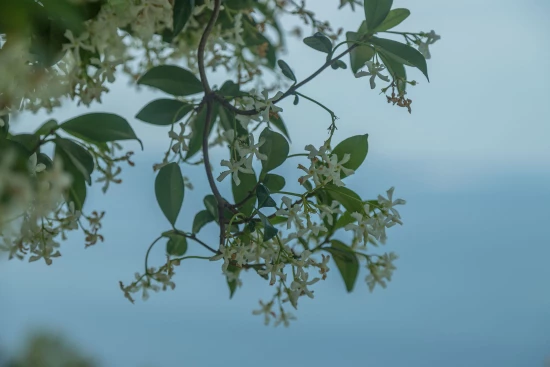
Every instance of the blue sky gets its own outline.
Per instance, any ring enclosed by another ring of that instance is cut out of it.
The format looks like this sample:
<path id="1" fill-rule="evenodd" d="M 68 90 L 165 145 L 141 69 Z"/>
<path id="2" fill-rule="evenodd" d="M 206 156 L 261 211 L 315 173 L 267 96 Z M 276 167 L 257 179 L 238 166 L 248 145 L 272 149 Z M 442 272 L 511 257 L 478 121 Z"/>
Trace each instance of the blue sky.
<path id="1" fill-rule="evenodd" d="M 147 146 L 145 152 L 136 152 L 136 168 L 126 170 L 123 185 L 113 187 L 106 197 L 98 189 L 89 196 L 88 209 L 106 209 L 105 231 L 106 243 L 86 250 L 79 235 L 63 244 L 63 256 L 52 265 L 0 262 L 0 345 L 13 350 L 33 328 L 42 327 L 62 331 L 108 366 L 216 366 L 226 364 L 277 366 L 281 364 L 326 366 L 345 363 L 379 366 L 540 366 L 550 353 L 550 268 L 546 265 L 550 254 L 547 226 L 550 197 L 550 122 L 547 109 L 550 49 L 547 45 L 549 4 L 545 0 L 509 1 L 395 1 L 395 6 L 411 8 L 412 15 L 400 28 L 404 30 L 435 30 L 443 37 L 433 48 L 429 68 L 431 84 L 413 74 L 420 84 L 409 91 L 413 101 L 413 114 L 387 104 L 384 97 L 370 90 L 367 79 L 354 79 L 347 71 L 329 71 L 303 88 L 302 92 L 330 106 L 340 118 L 337 141 L 354 134 L 369 133 L 370 149 L 366 164 L 347 182 L 352 189 L 372 197 L 395 185 L 396 195 L 409 201 L 402 211 L 405 225 L 390 232 L 387 250 L 399 252 L 398 268 L 388 288 L 369 293 L 361 273 L 354 292 L 348 295 L 334 265 L 326 282 L 316 285 L 315 299 L 301 302 L 296 321 L 289 329 L 264 327 L 261 319 L 250 315 L 259 298 L 269 297 L 271 290 L 262 280 L 247 273 L 234 299 L 229 301 L 227 288 L 217 263 L 189 261 L 177 270 L 176 290 L 155 295 L 147 302 L 127 303 L 118 289 L 118 280 L 128 281 L 141 267 L 147 246 L 167 225 L 154 200 L 152 163 L 159 161 L 166 141 L 166 130 L 134 121 L 133 116 L 147 102 L 162 95 L 144 89 L 129 96 L 124 81 L 115 85 L 102 106 L 95 106 L 90 110 L 116 112 L 130 119 Z M 324 111 L 302 101 L 298 107 L 283 102 L 285 120 L 293 137 L 292 149 L 296 152 L 309 143 L 321 144 L 330 120 Z M 298 78 L 306 77 L 323 57 L 293 40 L 289 47 L 291 52 L 283 57 L 293 68 Z M 206 192 L 201 170 L 187 172 L 194 180 L 196 191 L 187 193 L 178 226 L 187 229 Z M 361 12 L 334 12 L 336 1 L 313 7 L 337 25 L 360 24 Z M 57 114 L 59 121 L 88 111 L 69 105 Z M 21 129 L 41 123 L 47 116 L 21 116 Z M 294 177 L 294 167 L 279 168 L 279 173 Z M 214 227 L 208 227 L 205 239 L 215 241 Z M 223 82 L 223 76 L 212 76 L 214 81 Z M 222 158 L 215 152 L 213 162 Z"/>

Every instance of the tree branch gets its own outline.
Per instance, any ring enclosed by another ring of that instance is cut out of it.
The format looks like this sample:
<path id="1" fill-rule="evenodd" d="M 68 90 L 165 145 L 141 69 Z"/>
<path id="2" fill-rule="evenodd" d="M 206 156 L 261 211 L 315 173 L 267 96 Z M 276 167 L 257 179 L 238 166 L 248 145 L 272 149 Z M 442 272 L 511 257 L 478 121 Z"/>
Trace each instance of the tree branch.
<path id="1" fill-rule="evenodd" d="M 203 33 L 199 44 L 198 51 L 198 63 L 200 78 L 206 95 L 210 94 L 212 91 L 210 87 L 206 76 L 204 56 L 206 45 L 208 38 L 217 19 L 219 14 L 221 4 L 221 0 L 214 0 L 214 7 L 212 15 Z"/>

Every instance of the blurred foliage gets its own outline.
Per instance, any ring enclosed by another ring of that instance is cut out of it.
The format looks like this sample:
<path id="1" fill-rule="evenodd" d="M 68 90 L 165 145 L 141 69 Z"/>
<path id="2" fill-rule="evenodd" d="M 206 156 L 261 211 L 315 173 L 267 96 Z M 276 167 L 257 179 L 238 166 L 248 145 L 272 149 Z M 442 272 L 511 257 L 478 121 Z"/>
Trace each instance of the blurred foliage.
<path id="1" fill-rule="evenodd" d="M 25 343 L 22 349 L 15 355 L 8 355 L 7 361 L 0 360 L 0 367 L 97 367 L 100 365 L 91 357 L 87 356 L 65 338 L 61 336 L 46 332 L 40 332 L 31 335 Z"/>

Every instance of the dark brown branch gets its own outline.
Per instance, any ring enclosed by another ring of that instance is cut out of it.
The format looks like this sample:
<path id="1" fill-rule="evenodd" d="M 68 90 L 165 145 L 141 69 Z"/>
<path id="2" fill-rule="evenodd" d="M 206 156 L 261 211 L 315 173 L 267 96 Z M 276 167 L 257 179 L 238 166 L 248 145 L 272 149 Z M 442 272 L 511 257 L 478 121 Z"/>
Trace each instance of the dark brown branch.
<path id="1" fill-rule="evenodd" d="M 212 15 L 203 33 L 199 44 L 198 51 L 198 64 L 200 77 L 206 96 L 212 92 L 207 79 L 205 69 L 205 62 L 204 57 L 206 45 L 208 38 L 217 19 L 219 14 L 221 4 L 221 0 L 214 0 L 214 7 Z"/>
<path id="2" fill-rule="evenodd" d="M 298 89 L 316 77 L 335 62 L 350 52 L 360 44 L 354 44 L 334 58 L 325 62 L 322 66 L 308 77 L 299 83 L 292 86 L 279 98 L 273 101 L 272 103 L 275 104 L 287 97 L 294 94 Z M 242 110 L 232 105 L 225 99 L 221 95 L 214 94 L 214 98 L 221 103 L 228 109 L 236 114 L 241 115 L 248 115 L 248 116 L 257 114 L 261 111 L 255 109 L 247 110 Z"/>

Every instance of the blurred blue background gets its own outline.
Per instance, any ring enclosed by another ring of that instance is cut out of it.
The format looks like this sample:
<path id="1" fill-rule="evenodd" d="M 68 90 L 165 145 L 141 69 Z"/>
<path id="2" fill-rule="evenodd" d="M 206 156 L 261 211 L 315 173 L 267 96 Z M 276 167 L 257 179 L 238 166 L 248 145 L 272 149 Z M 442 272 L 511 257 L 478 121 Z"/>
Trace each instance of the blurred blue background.
<path id="1" fill-rule="evenodd" d="M 107 241 L 84 251 L 83 240 L 78 234 L 62 245 L 62 256 L 49 268 L 42 263 L 0 262 L 0 345 L 14 352 L 28 333 L 38 327 L 62 331 L 86 351 L 99 357 L 104 366 L 261 366 L 298 365 L 332 366 L 340 364 L 379 366 L 541 366 L 550 353 L 550 243 L 548 236 L 550 196 L 550 121 L 548 110 L 550 3 L 546 0 L 431 1 L 395 1 L 395 7 L 408 7 L 413 15 L 397 29 L 413 31 L 435 29 L 443 38 L 433 46 L 429 68 L 431 84 L 412 72 L 419 85 L 409 90 L 414 113 L 386 104 L 385 97 L 370 89 L 366 79 L 355 79 L 348 71 L 327 71 L 300 91 L 328 105 L 339 117 L 336 142 L 354 134 L 369 133 L 370 149 L 366 164 L 348 180 L 349 187 L 372 198 L 395 185 L 396 195 L 409 201 L 401 211 L 405 225 L 391 230 L 385 250 L 398 252 L 397 270 L 388 288 L 369 293 L 362 270 L 353 293 L 348 295 L 334 264 L 327 280 L 314 286 L 315 300 L 303 299 L 290 329 L 265 327 L 261 318 L 250 315 L 259 300 L 271 296 L 272 288 L 254 274 L 244 273 L 242 286 L 231 301 L 219 263 L 185 261 L 176 271 L 176 290 L 152 295 L 151 300 L 130 305 L 118 288 L 118 281 L 131 282 L 134 272 L 142 270 L 146 248 L 160 232 L 169 228 L 154 199 L 152 164 L 160 161 L 167 142 L 166 129 L 141 123 L 133 117 L 145 103 L 162 95 L 148 90 L 130 91 L 125 80 L 119 80 L 101 104 L 87 110 L 69 104 L 54 115 L 59 121 L 90 111 L 116 112 L 131 120 L 147 146 L 143 153 L 133 142 L 126 145 L 135 150 L 137 167 L 124 170 L 124 182 L 103 195 L 98 187 L 88 196 L 87 209 L 107 210 L 103 231 Z M 293 138 L 292 151 L 299 152 L 307 144 L 321 145 L 330 121 L 326 112 L 303 100 L 297 108 L 285 100 L 283 115 Z M 202 169 L 186 170 L 196 189 L 187 193 L 177 227 L 190 230 L 192 219 L 207 191 Z M 293 39 L 285 58 L 300 79 L 310 74 L 324 58 Z M 320 18 L 353 31 L 362 19 L 362 10 L 336 12 L 337 1 L 310 2 Z M 46 115 L 22 115 L 16 128 L 28 131 L 47 119 Z M 291 181 L 298 176 L 293 162 L 277 170 Z M 215 227 L 205 227 L 203 238 L 215 244 Z M 222 159 L 221 151 L 213 151 L 213 163 Z M 162 261 L 162 247 L 151 259 Z M 224 75 L 212 75 L 212 80 L 221 84 Z"/>

